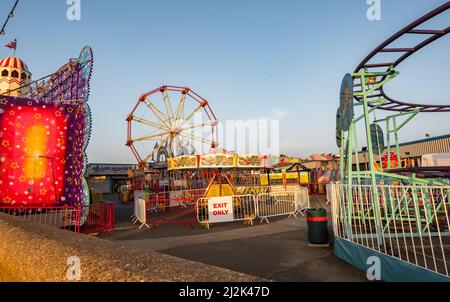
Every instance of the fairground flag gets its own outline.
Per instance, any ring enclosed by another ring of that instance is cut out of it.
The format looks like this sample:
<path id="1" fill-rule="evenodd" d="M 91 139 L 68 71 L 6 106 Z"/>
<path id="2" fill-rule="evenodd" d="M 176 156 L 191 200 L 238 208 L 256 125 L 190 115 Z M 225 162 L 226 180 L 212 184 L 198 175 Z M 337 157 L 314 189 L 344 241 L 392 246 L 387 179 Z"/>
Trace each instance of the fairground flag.
<path id="1" fill-rule="evenodd" d="M 9 42 L 11 43 L 6 44 L 5 47 L 16 50 L 17 44 L 17 39 L 14 39 L 16 40 Z"/>

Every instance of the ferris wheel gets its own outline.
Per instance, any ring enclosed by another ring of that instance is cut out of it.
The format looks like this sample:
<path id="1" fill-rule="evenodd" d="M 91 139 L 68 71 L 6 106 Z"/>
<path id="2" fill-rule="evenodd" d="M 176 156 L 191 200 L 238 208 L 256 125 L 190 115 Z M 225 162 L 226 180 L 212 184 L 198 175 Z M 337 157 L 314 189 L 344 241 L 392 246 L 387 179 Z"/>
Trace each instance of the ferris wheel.
<path id="1" fill-rule="evenodd" d="M 187 87 L 169 86 L 163 86 L 143 95 L 127 118 L 128 129 L 127 138 L 127 144 L 140 164 L 144 165 L 150 162 L 165 162 L 167 158 L 184 155 L 192 155 L 201 152 L 207 152 L 217 147 L 217 128 L 218 122 L 210 106 L 209 102 Z"/>

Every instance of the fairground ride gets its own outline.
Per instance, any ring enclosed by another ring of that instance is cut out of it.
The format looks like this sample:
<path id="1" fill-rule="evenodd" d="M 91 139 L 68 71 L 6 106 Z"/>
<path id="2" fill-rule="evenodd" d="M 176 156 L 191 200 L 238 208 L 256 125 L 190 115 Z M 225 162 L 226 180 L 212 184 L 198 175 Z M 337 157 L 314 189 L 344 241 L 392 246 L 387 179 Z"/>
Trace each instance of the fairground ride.
<path id="1" fill-rule="evenodd" d="M 381 184 L 402 184 L 406 185 L 423 184 L 446 184 L 450 175 L 450 167 L 420 168 L 402 169 L 399 138 L 399 131 L 419 114 L 426 113 L 439 113 L 450 112 L 450 105 L 431 105 L 408 102 L 395 99 L 389 96 L 383 87 L 400 75 L 396 68 L 404 61 L 435 41 L 447 35 L 450 31 L 450 27 L 439 29 L 423 29 L 421 26 L 443 15 L 450 7 L 450 1 L 420 18 L 395 34 L 377 47 L 358 65 L 353 73 L 345 75 L 341 85 L 340 106 L 337 111 L 336 126 L 336 138 L 340 153 L 341 182 L 351 184 L 356 180 L 360 183 Z M 365 171 L 360 171 L 359 152 L 357 137 L 357 124 L 363 124 L 365 129 L 368 165 Z M 411 36 L 418 36 L 419 40 L 414 46 L 400 47 L 401 43 L 410 43 Z M 362 114 L 355 115 L 356 108 L 361 108 Z M 384 112 L 385 116 L 376 118 Z M 387 163 L 383 163 L 383 155 Z M 388 61 L 379 61 L 383 59 Z"/>
<path id="2" fill-rule="evenodd" d="M 141 96 L 132 111 L 127 118 L 128 129 L 126 145 L 131 149 L 141 167 L 147 167 L 149 163 L 165 163 L 167 159 L 175 156 L 196 154 L 203 151 L 206 147 L 207 151 L 217 147 L 217 119 L 208 101 L 187 87 L 169 86 L 163 86 Z"/>
<path id="3" fill-rule="evenodd" d="M 186 192 L 200 196 L 209 195 L 220 196 L 237 194 L 235 186 L 238 181 L 256 184 L 260 183 L 258 170 L 268 168 L 267 157 L 256 155 L 238 155 L 218 148 L 218 121 L 208 101 L 187 87 L 171 86 L 163 86 L 141 96 L 126 120 L 128 126 L 127 141 L 126 145 L 130 148 L 138 162 L 140 168 L 130 173 L 138 177 L 130 177 L 130 192 L 138 191 L 147 187 L 150 191 L 165 194 L 172 192 Z"/>
<path id="4" fill-rule="evenodd" d="M 404 61 L 439 39 L 444 38 L 450 31 L 448 15 L 443 19 L 450 10 L 450 0 L 398 32 L 381 44 L 360 63 L 352 74 L 345 75 L 341 88 L 340 102 L 336 122 L 336 138 L 340 153 L 340 183 L 330 185 L 329 195 L 332 205 L 335 253 L 338 257 L 362 269 L 366 268 L 367 257 L 374 256 L 381 257 L 383 264 L 383 280 L 389 281 L 412 280 L 419 281 L 443 280 L 448 281 L 450 277 L 450 255 L 447 247 L 450 241 L 450 225 L 449 221 L 450 205 L 450 167 L 405 168 L 401 166 L 401 157 L 399 141 L 399 131 L 419 114 L 431 113 L 436 114 L 450 112 L 450 105 L 430 105 L 399 100 L 388 95 L 384 87 L 399 75 L 397 68 Z M 364 129 L 366 148 L 361 155 L 357 140 L 357 125 Z M 447 26 L 438 29 L 429 29 L 430 24 L 443 20 Z M 367 154 L 367 165 L 365 170 L 360 165 L 360 156 Z M 414 45 L 406 47 L 405 43 L 411 43 L 411 36 L 418 40 Z M 360 109 L 361 113 L 355 116 L 355 108 Z M 386 61 L 379 59 L 388 57 Z"/>
<path id="5" fill-rule="evenodd" d="M 56 72 L 31 82 L 31 74 L 24 62 L 15 57 L 7 57 L 0 61 L 1 74 L 0 81 L 0 108 L 2 113 L 0 123 L 4 130 L 0 149 L 2 173 L 0 185 L 0 194 L 8 203 L 19 206 L 29 205 L 85 206 L 89 204 L 90 194 L 84 175 L 87 164 L 86 149 L 89 143 L 91 130 L 91 112 L 88 104 L 90 80 L 93 66 L 93 53 L 91 47 L 87 46 L 82 49 L 78 58 L 71 59 Z"/>

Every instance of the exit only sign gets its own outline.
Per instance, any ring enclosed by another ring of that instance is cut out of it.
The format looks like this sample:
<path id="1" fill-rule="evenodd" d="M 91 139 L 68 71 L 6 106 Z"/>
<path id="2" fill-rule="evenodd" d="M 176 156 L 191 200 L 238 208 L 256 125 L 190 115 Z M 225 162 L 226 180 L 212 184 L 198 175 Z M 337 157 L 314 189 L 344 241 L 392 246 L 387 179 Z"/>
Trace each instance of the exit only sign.
<path id="1" fill-rule="evenodd" d="M 234 220 L 233 213 L 233 203 L 232 196 L 227 196 L 223 197 L 215 197 L 209 198 L 208 205 L 209 218 L 209 222 L 213 223 L 230 222 Z"/>

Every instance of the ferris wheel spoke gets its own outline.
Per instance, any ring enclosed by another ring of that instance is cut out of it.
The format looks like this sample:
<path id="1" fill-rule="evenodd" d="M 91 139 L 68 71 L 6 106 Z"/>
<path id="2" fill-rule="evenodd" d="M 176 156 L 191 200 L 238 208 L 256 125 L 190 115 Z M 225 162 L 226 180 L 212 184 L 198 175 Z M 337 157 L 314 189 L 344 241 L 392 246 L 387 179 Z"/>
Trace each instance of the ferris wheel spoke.
<path id="1" fill-rule="evenodd" d="M 146 102 L 145 102 L 148 107 L 161 123 L 163 124 L 169 129 L 172 127 L 168 125 L 167 124 L 165 121 L 169 120 L 168 116 L 167 116 L 156 107 L 150 100 L 146 99 Z"/>
<path id="2" fill-rule="evenodd" d="M 193 125 L 185 128 L 181 128 L 182 131 L 195 129 L 213 125 L 216 122 L 214 121 L 209 121 L 201 124 L 195 125 Z"/>
<path id="3" fill-rule="evenodd" d="M 184 111 L 185 104 L 187 95 L 187 93 L 182 93 L 179 104 L 178 105 L 176 113 L 176 121 L 180 120 L 182 116 L 181 116 Z"/>
<path id="4" fill-rule="evenodd" d="M 212 140 L 208 140 L 208 139 L 197 136 L 193 134 L 187 134 L 181 133 L 179 134 L 189 139 L 191 139 L 207 144 L 212 144 L 213 142 Z"/>
<path id="5" fill-rule="evenodd" d="M 156 134 L 148 135 L 140 137 L 137 138 L 132 140 L 134 142 L 138 142 L 146 140 L 150 140 L 158 137 L 162 137 L 169 134 L 168 133 L 167 131 L 164 132 L 158 133 Z"/>
<path id="6" fill-rule="evenodd" d="M 159 144 L 158 143 L 158 148 L 156 148 L 151 152 L 144 158 L 143 162 L 147 162 L 155 153 L 159 151 L 164 144 L 168 140 L 170 136 L 168 135 L 165 139 L 161 140 Z"/>
<path id="7" fill-rule="evenodd" d="M 200 105 L 195 109 L 194 110 L 194 111 L 185 118 L 179 126 L 179 128 L 183 128 L 181 127 L 188 122 L 188 121 L 192 119 L 192 118 L 195 114 L 196 113 L 200 110 L 201 110 L 203 106 L 201 105 Z"/>
<path id="8" fill-rule="evenodd" d="M 173 110 L 171 104 L 170 98 L 167 92 L 167 90 L 165 90 L 162 92 L 164 104 L 166 109 L 167 115 L 169 117 L 168 121 L 169 121 L 171 127 L 173 127 L 172 121 L 174 117 Z"/>
<path id="9" fill-rule="evenodd" d="M 141 118 L 133 116 L 132 119 L 137 122 L 144 124 L 157 129 L 164 130 L 169 130 L 169 128 L 165 127 L 165 126 L 148 120 Z"/>

